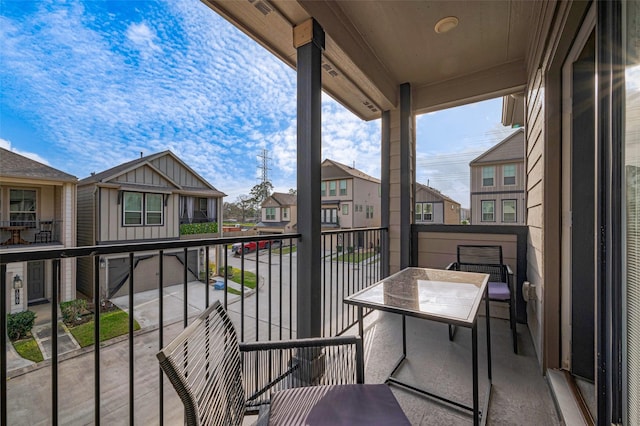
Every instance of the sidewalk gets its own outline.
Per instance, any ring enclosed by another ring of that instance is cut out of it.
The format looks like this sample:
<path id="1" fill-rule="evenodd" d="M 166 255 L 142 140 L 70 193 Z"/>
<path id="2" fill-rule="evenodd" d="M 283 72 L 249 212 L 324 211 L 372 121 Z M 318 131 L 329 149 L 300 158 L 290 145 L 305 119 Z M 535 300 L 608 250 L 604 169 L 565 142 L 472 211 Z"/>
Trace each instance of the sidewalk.
<path id="1" fill-rule="evenodd" d="M 159 327 L 159 313 L 158 290 L 152 290 L 134 294 L 134 318 L 139 324 L 142 330 L 155 328 Z M 35 324 L 32 333 L 46 361 L 51 358 L 51 305 L 47 303 L 30 307 L 37 315 Z M 164 287 L 163 296 L 163 325 L 165 326 L 182 321 L 184 312 L 184 284 Z M 187 317 L 192 317 L 204 310 L 206 301 L 205 284 L 199 281 L 195 281 L 187 283 Z M 58 325 L 57 329 L 58 341 L 58 355 L 69 354 L 82 350 L 62 321 L 59 306 L 57 310 Z M 36 365 L 36 363 L 23 358 L 17 353 L 12 344 L 8 341 L 7 348 L 7 368 L 8 372 Z M 223 303 L 225 290 L 215 290 L 212 283 L 209 287 L 209 303 L 219 300 Z M 129 313 L 129 296 L 125 295 L 110 300 L 117 306 L 125 312 Z M 239 295 L 228 294 L 228 303 L 232 304 L 241 299 Z M 241 284 L 228 280 L 229 287 L 240 291 Z M 245 298 L 255 293 L 255 289 L 245 288 Z M 221 276 L 215 279 L 222 281 Z"/>

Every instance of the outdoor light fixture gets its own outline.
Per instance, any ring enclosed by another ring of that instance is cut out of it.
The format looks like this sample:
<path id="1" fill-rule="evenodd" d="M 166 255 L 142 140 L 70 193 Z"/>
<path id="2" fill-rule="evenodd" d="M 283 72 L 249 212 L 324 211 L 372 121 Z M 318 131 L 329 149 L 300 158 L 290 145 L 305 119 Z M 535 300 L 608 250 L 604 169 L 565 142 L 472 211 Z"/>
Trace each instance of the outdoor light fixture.
<path id="1" fill-rule="evenodd" d="M 458 18 L 454 16 L 451 16 L 440 19 L 434 26 L 434 31 L 439 34 L 447 33 L 457 27 L 459 22 Z"/>
<path id="2" fill-rule="evenodd" d="M 100 258 L 99 265 L 101 269 L 107 268 L 106 267 L 106 262 L 105 258 Z"/>
<path id="3" fill-rule="evenodd" d="M 23 287 L 23 283 L 22 280 L 18 274 L 16 274 L 13 279 L 13 289 L 17 290 L 22 288 Z"/>

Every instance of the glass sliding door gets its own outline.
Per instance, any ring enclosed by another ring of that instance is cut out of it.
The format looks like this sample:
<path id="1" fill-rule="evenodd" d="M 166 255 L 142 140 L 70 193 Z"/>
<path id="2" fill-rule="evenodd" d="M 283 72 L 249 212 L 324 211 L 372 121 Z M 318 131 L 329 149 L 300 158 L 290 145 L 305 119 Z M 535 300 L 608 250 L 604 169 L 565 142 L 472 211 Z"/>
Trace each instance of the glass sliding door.
<path id="1" fill-rule="evenodd" d="M 640 0 L 623 2 L 623 34 L 625 50 L 625 79 L 624 158 L 625 206 L 624 212 L 626 229 L 624 233 L 626 258 L 622 270 L 626 274 L 625 321 L 626 375 L 626 420 L 628 425 L 633 426 L 640 425 Z"/>

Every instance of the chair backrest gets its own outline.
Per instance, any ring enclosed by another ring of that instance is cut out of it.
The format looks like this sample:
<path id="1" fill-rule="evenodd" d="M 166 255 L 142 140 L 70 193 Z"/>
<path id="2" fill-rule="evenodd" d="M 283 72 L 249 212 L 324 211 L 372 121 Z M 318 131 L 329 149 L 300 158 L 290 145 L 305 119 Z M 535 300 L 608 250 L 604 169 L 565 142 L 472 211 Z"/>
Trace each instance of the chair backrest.
<path id="1" fill-rule="evenodd" d="M 457 261 L 458 269 L 462 271 L 473 272 L 478 272 L 485 273 L 490 275 L 489 281 L 496 282 L 508 282 L 506 266 L 503 264 L 502 247 L 493 245 L 457 245 Z"/>
<path id="2" fill-rule="evenodd" d="M 160 365 L 183 402 L 185 409 L 185 420 L 187 425 L 241 425 L 244 414 L 245 405 L 242 381 L 239 343 L 232 322 L 218 300 L 200 315 L 171 342 L 157 354 Z"/>

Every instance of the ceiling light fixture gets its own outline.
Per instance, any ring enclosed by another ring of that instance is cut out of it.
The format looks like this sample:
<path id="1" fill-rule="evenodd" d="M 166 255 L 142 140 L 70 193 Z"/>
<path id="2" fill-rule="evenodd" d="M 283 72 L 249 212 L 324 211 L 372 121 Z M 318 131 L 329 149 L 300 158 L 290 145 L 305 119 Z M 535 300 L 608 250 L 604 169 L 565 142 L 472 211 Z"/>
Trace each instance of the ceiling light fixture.
<path id="1" fill-rule="evenodd" d="M 434 29 L 436 33 L 441 34 L 446 33 L 456 28 L 459 22 L 458 18 L 454 16 L 450 16 L 441 19 L 435 24 Z"/>

